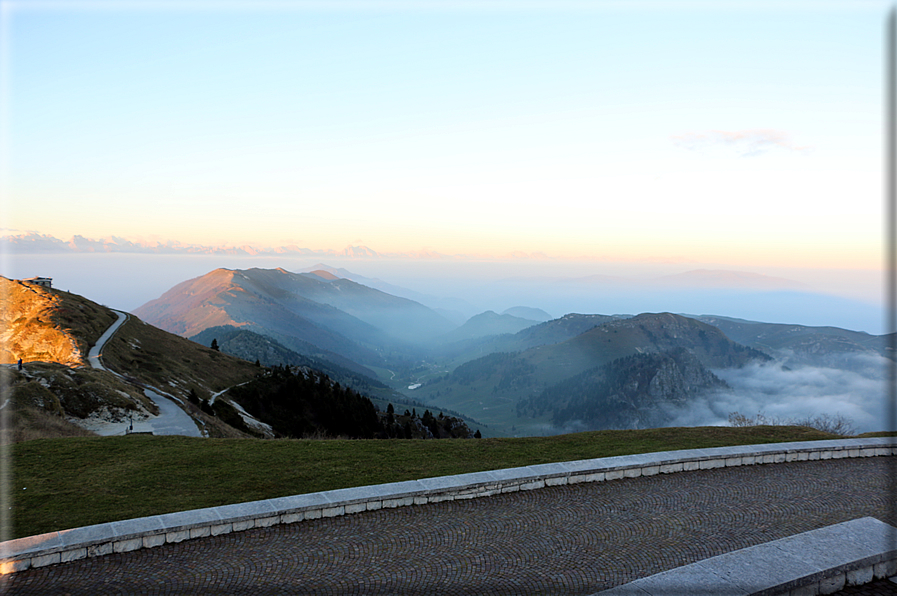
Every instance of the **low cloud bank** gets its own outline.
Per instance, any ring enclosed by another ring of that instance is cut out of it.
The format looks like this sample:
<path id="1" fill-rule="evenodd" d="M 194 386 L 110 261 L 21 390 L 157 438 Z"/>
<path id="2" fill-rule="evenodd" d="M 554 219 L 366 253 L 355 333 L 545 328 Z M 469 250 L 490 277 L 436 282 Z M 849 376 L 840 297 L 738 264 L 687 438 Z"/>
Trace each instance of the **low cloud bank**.
<path id="1" fill-rule="evenodd" d="M 850 420 L 858 433 L 890 430 L 893 423 L 887 402 L 886 359 L 874 355 L 858 354 L 850 357 L 848 365 L 843 368 L 833 368 L 806 366 L 789 370 L 776 362 L 750 365 L 739 369 L 714 370 L 715 374 L 727 382 L 733 390 L 706 394 L 686 409 L 670 412 L 675 418 L 668 426 L 689 426 L 728 425 L 728 415 L 734 411 L 750 417 L 761 413 L 772 419 L 804 419 L 821 415 L 842 415 Z"/>

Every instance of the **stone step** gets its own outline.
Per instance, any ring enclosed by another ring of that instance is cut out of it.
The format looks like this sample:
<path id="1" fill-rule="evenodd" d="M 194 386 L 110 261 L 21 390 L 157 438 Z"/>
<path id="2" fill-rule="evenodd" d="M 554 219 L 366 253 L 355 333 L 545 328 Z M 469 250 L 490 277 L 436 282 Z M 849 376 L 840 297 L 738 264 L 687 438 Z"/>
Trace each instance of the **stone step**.
<path id="1" fill-rule="evenodd" d="M 603 596 L 669 596 L 673 594 L 736 596 L 764 596 L 768 595 L 811 596 L 835 593 L 846 586 L 859 585 L 897 574 L 897 529 L 874 518 L 868 517 L 833 525 L 717 556 L 634 581 L 599 593 Z"/>

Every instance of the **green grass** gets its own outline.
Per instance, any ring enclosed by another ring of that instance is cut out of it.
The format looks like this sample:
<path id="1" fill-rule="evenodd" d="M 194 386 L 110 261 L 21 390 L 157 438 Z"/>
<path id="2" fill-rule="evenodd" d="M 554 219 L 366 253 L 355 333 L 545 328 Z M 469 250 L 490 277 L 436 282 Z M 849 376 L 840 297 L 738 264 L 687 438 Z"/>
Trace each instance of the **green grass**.
<path id="1" fill-rule="evenodd" d="M 759 426 L 746 428 L 708 427 L 589 432 L 549 437 L 469 440 L 391 440 L 385 441 L 212 439 L 142 436 L 41 439 L 12 445 L 13 471 L 10 487 L 13 510 L 13 538 L 82 526 L 177 511 L 341 488 L 552 462 L 679 449 L 834 438 L 828 434 L 802 427 Z"/>
<path id="2" fill-rule="evenodd" d="M 252 363 L 206 347 L 142 322 L 132 315 L 107 344 L 103 356 L 105 365 L 112 370 L 123 372 L 148 385 L 155 386 L 184 399 L 188 398 L 190 387 L 194 388 L 201 399 L 207 399 L 212 393 L 254 378 L 262 371 Z"/>

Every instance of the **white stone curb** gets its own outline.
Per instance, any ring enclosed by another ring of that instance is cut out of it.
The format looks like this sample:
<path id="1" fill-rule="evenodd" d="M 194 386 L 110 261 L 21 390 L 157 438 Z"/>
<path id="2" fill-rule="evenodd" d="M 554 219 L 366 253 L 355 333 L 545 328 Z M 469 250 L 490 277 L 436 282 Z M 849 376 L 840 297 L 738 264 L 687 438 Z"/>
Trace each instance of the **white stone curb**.
<path id="1" fill-rule="evenodd" d="M 811 596 L 834 593 L 847 586 L 860 585 L 897 574 L 897 529 L 874 518 L 868 517 L 833 525 L 713 557 L 644 578 L 598 593 L 602 596 L 668 596 L 672 594 L 716 594 L 730 596 Z"/>
<path id="2" fill-rule="evenodd" d="M 124 552 L 197 538 L 304 520 L 338 516 L 372 510 L 480 497 L 565 484 L 608 481 L 616 479 L 726 467 L 812 460 L 897 455 L 897 437 L 829 440 L 682 450 L 553 463 L 320 492 L 167 514 L 94 525 L 0 542 L 0 570 L 3 574 L 117 552 Z"/>

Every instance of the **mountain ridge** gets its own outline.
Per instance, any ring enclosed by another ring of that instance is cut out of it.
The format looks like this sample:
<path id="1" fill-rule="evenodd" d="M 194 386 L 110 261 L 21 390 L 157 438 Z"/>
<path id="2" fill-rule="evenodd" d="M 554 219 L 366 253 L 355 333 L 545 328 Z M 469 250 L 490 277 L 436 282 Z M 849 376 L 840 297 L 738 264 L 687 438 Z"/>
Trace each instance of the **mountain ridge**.
<path id="1" fill-rule="evenodd" d="M 287 276 L 295 283 L 309 285 L 329 283 L 321 280 L 315 280 L 281 270 L 237 270 L 217 269 L 204 275 L 178 284 L 157 299 L 151 301 L 132 311 L 137 315 L 166 330 L 184 336 L 193 336 L 210 327 L 225 326 L 246 327 L 278 338 L 291 337 L 296 340 L 286 347 L 311 356 L 314 348 L 339 355 L 360 364 L 380 362 L 380 357 L 372 350 L 346 336 L 349 334 L 362 341 L 383 343 L 382 333 L 372 326 L 334 307 L 313 301 L 270 282 L 272 277 Z M 260 275 L 246 275 L 257 271 L 265 271 Z"/>
<path id="2" fill-rule="evenodd" d="M 722 331 L 708 324 L 670 313 L 643 313 L 630 318 L 569 316 L 566 321 L 578 327 L 588 327 L 585 331 L 553 344 L 541 344 L 519 352 L 494 353 L 466 362 L 444 376 L 432 380 L 417 390 L 424 400 L 470 414 L 483 422 L 499 428 L 518 416 L 516 409 L 518 402 L 532 397 L 575 376 L 630 356 L 665 353 L 686 348 L 702 370 L 717 367 L 739 367 L 753 361 L 765 362 L 771 359 L 766 354 L 731 341 Z M 554 322 L 549 322 L 523 331 L 538 330 L 564 331 Z"/>

